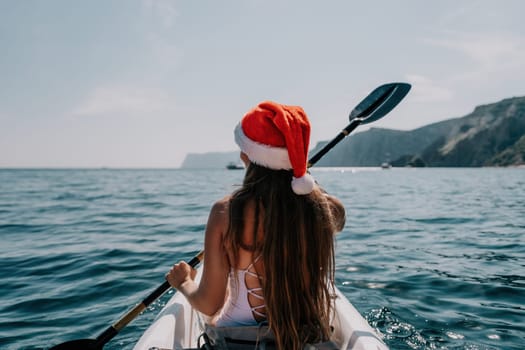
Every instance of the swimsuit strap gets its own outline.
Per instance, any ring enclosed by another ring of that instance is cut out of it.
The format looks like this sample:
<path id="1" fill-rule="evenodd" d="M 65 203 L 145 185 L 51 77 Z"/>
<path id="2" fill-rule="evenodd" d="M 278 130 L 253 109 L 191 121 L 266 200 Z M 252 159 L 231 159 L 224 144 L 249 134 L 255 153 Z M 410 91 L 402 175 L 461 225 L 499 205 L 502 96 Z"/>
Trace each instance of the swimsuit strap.
<path id="1" fill-rule="evenodd" d="M 257 272 L 252 271 L 253 268 L 254 270 L 254 265 L 261 259 L 262 255 L 260 253 L 250 264 L 250 265 L 243 270 L 242 270 L 243 272 L 251 277 L 258 278 L 258 279 L 261 278 Z"/>
<path id="2" fill-rule="evenodd" d="M 260 294 L 255 292 L 261 292 L 262 290 L 261 286 L 256 288 L 255 288 L 248 289 L 247 287 L 247 293 L 248 293 L 256 298 L 260 300 L 264 300 L 264 297 Z"/>
<path id="3" fill-rule="evenodd" d="M 262 255 L 260 253 L 252 262 L 248 267 L 243 270 L 246 271 L 244 272 L 253 274 L 253 272 L 249 271 L 254 267 L 254 263 L 255 264 L 261 259 Z"/>
<path id="4" fill-rule="evenodd" d="M 265 308 L 265 305 L 259 305 L 261 306 L 251 307 L 251 309 L 252 313 L 262 318 L 267 318 L 267 315 L 264 313 L 259 312 L 258 309 Z"/>
<path id="5" fill-rule="evenodd" d="M 244 274 L 254 278 L 260 279 L 261 278 L 258 273 L 251 270 L 254 269 L 254 265 L 261 259 L 262 255 L 260 253 L 247 268 L 243 270 Z M 257 299 L 265 301 L 262 293 L 262 287 L 256 287 L 254 288 L 246 288 L 247 293 Z M 266 314 L 257 310 L 267 307 L 264 302 L 263 304 L 255 306 L 250 306 L 252 313 L 260 317 L 265 318 L 268 316 Z"/>

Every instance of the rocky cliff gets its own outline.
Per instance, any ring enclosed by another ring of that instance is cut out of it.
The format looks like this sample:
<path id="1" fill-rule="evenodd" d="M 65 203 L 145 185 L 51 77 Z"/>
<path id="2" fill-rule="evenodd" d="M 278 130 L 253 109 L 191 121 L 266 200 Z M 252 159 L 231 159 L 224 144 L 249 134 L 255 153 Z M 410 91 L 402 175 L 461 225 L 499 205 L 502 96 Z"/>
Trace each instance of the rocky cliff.
<path id="1" fill-rule="evenodd" d="M 490 166 L 504 166 L 525 164 L 525 97 L 517 97 L 478 107 L 469 115 L 432 124 L 410 131 L 404 131 L 373 128 L 367 131 L 350 136 L 331 151 L 317 164 L 320 166 L 377 166 L 386 161 L 395 166 L 467 167 Z M 311 155 L 325 144 L 320 142 L 312 152 Z"/>
<path id="2" fill-rule="evenodd" d="M 525 98 L 513 98 L 504 100 L 498 103 L 477 107 L 472 113 L 462 118 L 457 119 L 455 123 L 447 133 L 436 139 L 434 143 L 420 152 L 421 158 L 430 166 L 501 166 L 525 164 L 525 155 L 523 148 L 525 133 Z"/>
<path id="3" fill-rule="evenodd" d="M 405 131 L 377 128 L 372 128 L 366 131 L 353 134 L 342 141 L 322 158 L 316 166 L 379 166 L 386 161 L 395 166 L 463 167 L 525 165 L 525 97 L 515 97 L 491 104 L 476 107 L 472 113 L 460 118 L 451 119 L 432 124 L 413 130 Z M 238 160 L 238 151 L 220 153 L 188 154 L 182 165 L 183 168 L 224 168 L 227 163 Z M 311 156 L 327 142 L 321 142 L 310 152 Z"/>

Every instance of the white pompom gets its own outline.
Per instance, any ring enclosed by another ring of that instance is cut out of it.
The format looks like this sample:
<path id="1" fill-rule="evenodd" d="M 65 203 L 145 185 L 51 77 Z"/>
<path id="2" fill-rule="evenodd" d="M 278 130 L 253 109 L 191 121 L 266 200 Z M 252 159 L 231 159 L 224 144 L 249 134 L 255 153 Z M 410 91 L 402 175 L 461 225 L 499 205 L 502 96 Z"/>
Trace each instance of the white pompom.
<path id="1" fill-rule="evenodd" d="M 291 182 L 293 192 L 299 195 L 304 195 L 308 194 L 312 192 L 314 188 L 315 182 L 314 178 L 309 174 L 306 174 L 301 177 L 297 178 L 293 176 L 292 183 Z"/>

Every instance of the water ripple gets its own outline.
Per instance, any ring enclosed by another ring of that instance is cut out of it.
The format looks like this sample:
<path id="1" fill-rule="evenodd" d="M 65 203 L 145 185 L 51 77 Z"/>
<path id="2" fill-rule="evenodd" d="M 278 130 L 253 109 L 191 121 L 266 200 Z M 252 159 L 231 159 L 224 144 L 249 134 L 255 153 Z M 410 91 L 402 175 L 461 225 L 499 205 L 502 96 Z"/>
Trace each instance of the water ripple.
<path id="1" fill-rule="evenodd" d="M 347 226 L 337 237 L 336 282 L 341 290 L 379 332 L 392 349 L 521 349 L 525 338 L 523 295 L 525 291 L 525 214 L 525 169 L 392 169 L 388 171 L 352 169 L 313 169 L 314 175 L 326 190 L 339 196 L 347 209 Z M 0 276 L 0 336 L 2 349 L 12 350 L 45 348 L 66 340 L 94 337 L 164 281 L 165 273 L 174 262 L 191 257 L 202 248 L 205 226 L 212 203 L 234 189 L 242 180 L 242 173 L 223 170 L 106 170 L 0 170 Z M 129 349 L 169 298 L 168 294 L 155 302 L 105 347 L 109 350 Z"/>

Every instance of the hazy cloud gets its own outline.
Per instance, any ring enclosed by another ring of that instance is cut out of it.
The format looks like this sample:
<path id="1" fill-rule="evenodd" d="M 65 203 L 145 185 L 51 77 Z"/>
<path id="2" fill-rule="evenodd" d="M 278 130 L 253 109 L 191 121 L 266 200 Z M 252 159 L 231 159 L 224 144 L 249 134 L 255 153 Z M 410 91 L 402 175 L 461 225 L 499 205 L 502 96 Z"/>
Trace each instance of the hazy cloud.
<path id="1" fill-rule="evenodd" d="M 453 96 L 453 92 L 449 89 L 445 87 L 440 85 L 429 78 L 421 75 L 412 74 L 406 76 L 407 81 L 412 84 L 413 87 L 411 93 L 413 102 L 433 102 L 446 101 L 451 100 Z"/>
<path id="2" fill-rule="evenodd" d="M 139 88 L 130 86 L 118 85 L 114 86 L 103 86 L 95 88 L 73 111 L 71 115 L 78 116 L 90 116 L 101 115 L 130 116 L 143 115 L 151 113 L 158 113 L 173 110 L 174 102 L 166 92 L 160 89 L 146 88 Z"/>
<path id="3" fill-rule="evenodd" d="M 474 64 L 470 70 L 496 71 L 500 71 L 504 69 L 509 69 L 516 68 L 522 65 L 525 60 L 525 44 L 523 38 L 506 35 L 468 34 L 451 33 L 445 38 L 427 40 L 430 44 L 456 51 L 466 56 L 472 60 Z"/>
<path id="4" fill-rule="evenodd" d="M 173 32 L 179 13 L 176 7 L 176 2 L 169 0 L 143 0 L 143 15 L 148 25 L 145 30 L 145 34 L 150 54 L 153 55 L 158 71 L 168 72 L 172 70 L 178 60 L 180 53 L 177 46 L 174 41 Z"/>
<path id="5" fill-rule="evenodd" d="M 176 1 L 170 0 L 143 0 L 143 7 L 147 16 L 153 21 L 161 24 L 163 28 L 167 29 L 173 27 L 179 14 L 176 7 Z"/>

